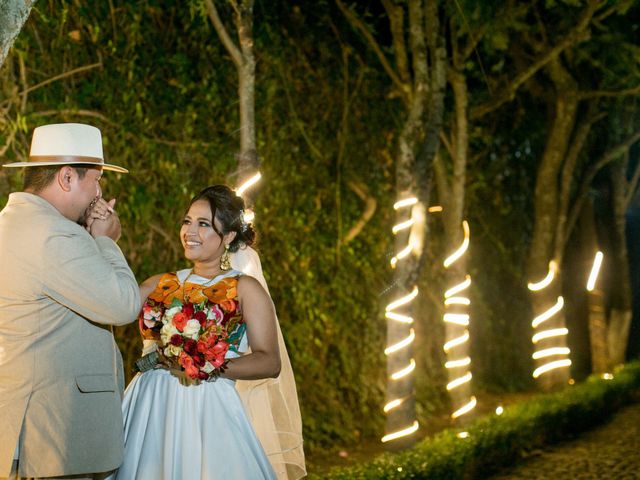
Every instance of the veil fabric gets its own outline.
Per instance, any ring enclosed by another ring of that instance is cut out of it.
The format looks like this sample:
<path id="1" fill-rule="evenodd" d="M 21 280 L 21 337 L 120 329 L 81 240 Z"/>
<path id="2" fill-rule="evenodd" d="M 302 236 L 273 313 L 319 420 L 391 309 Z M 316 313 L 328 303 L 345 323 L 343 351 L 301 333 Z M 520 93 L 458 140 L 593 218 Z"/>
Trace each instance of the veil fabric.
<path id="1" fill-rule="evenodd" d="M 296 480 L 306 475 L 306 471 L 303 444 L 301 415 L 293 372 L 278 320 L 276 321 L 281 363 L 281 370 L 278 377 L 258 380 L 236 380 L 236 388 L 241 398 L 256 433 L 279 480 Z M 260 282 L 264 289 L 269 292 L 262 270 L 260 259 L 256 251 L 247 246 L 230 255 L 232 268 L 253 277 Z"/>

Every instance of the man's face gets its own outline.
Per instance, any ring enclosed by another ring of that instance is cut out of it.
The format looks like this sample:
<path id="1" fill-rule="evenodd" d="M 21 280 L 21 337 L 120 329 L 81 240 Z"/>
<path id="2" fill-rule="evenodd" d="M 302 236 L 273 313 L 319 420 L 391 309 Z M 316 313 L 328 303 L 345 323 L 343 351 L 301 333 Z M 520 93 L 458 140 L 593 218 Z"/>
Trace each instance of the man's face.
<path id="1" fill-rule="evenodd" d="M 72 198 L 74 217 L 77 213 L 77 217 L 73 219 L 83 225 L 86 223 L 87 212 L 93 204 L 100 198 L 102 193 L 99 182 L 102 176 L 102 170 L 98 168 L 88 168 L 84 177 L 80 178 L 77 171 L 73 170 L 74 176 L 72 180 L 73 190 L 73 194 Z"/>

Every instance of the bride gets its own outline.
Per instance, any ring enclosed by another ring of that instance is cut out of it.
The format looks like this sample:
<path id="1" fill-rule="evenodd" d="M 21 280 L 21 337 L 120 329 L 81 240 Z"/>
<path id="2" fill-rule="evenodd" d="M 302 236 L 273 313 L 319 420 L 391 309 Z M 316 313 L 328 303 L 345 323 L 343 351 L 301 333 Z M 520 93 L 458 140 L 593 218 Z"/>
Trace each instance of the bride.
<path id="1" fill-rule="evenodd" d="M 292 371 L 277 319 L 256 252 L 250 248 L 255 236 L 252 226 L 243 222 L 244 202 L 228 186 L 216 185 L 205 189 L 192 199 L 179 232 L 185 256 L 194 268 L 152 276 L 140 286 L 143 303 L 139 321 L 143 342 L 142 370 L 127 387 L 123 401 L 125 446 L 123 463 L 112 478 L 122 480 L 225 479 L 296 479 L 305 475 L 300 414 Z M 159 363 L 144 368 L 144 363 L 150 358 Z"/>

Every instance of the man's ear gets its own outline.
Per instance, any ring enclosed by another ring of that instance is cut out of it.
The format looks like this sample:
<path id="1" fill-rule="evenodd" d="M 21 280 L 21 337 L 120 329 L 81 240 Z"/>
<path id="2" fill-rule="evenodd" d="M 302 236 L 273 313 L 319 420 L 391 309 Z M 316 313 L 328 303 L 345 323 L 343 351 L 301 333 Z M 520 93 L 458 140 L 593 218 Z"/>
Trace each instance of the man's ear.
<path id="1" fill-rule="evenodd" d="M 68 192 L 71 190 L 71 185 L 74 178 L 75 173 L 74 169 L 68 166 L 63 166 L 58 172 L 57 176 L 57 180 L 58 184 L 63 191 Z"/>

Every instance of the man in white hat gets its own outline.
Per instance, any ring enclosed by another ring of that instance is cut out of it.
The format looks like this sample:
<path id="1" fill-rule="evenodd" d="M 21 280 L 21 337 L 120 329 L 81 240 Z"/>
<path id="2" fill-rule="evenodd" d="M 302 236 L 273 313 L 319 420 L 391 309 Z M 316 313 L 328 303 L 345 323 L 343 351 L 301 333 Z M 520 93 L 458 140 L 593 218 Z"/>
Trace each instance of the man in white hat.
<path id="1" fill-rule="evenodd" d="M 3 165 L 7 167 L 25 167 L 23 191 L 10 194 L 7 205 L 0 213 L 0 432 L 0 478 L 97 478 L 121 465 L 123 449 L 123 428 L 121 412 L 121 357 L 108 326 L 128 324 L 136 318 L 140 305 L 139 290 L 134 276 L 116 242 L 121 234 L 117 213 L 101 197 L 99 182 L 104 169 L 126 173 L 126 169 L 104 163 L 100 131 L 95 127 L 79 124 L 56 124 L 35 128 L 28 161 Z M 104 215 L 93 213 L 94 221 L 88 222 L 87 213 L 96 202 Z"/>

